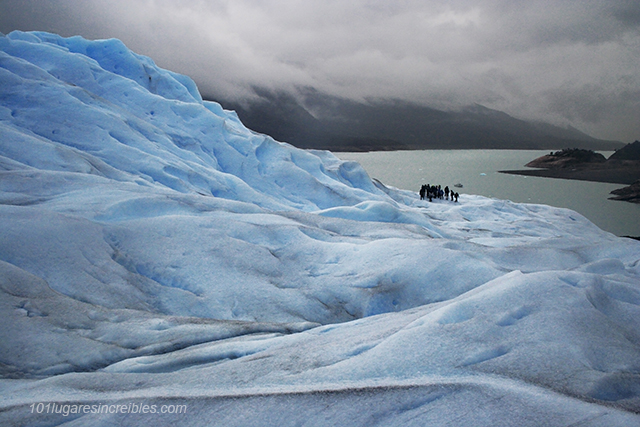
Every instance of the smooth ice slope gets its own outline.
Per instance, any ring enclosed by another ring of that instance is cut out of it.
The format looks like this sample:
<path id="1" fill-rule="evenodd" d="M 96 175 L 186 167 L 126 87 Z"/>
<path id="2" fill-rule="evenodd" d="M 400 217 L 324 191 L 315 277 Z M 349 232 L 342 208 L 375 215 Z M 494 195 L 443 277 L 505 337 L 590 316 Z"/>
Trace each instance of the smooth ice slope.
<path id="1" fill-rule="evenodd" d="M 191 79 L 158 68 L 151 59 L 131 53 L 119 40 L 91 41 L 48 34 L 15 32 L 0 38 L 0 311 L 4 325 L 0 332 L 0 423 L 10 425 L 401 425 L 636 425 L 640 417 L 640 243 L 603 232 L 574 211 L 463 195 L 460 203 L 419 201 L 417 195 L 372 181 L 357 163 L 343 162 L 328 152 L 302 151 L 246 129 L 235 114 L 202 99 Z M 188 414 L 33 414 L 30 405 L 41 402 L 162 405 L 184 403 Z"/>

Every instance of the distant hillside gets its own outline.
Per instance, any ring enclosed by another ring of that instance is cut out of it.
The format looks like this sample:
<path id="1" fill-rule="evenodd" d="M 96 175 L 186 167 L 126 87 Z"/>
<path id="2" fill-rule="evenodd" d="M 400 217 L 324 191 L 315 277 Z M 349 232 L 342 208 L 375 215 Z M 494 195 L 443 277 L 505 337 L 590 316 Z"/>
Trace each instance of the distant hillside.
<path id="1" fill-rule="evenodd" d="M 611 199 L 640 203 L 640 141 L 633 142 L 614 152 L 607 160 L 602 154 L 583 149 L 565 149 L 545 155 L 533 160 L 524 166 L 538 169 L 513 170 L 500 172 L 529 176 L 581 180 L 601 182 L 626 184 L 630 186 L 610 192 L 616 196 Z"/>
<path id="2" fill-rule="evenodd" d="M 625 146 L 618 150 L 610 156 L 609 160 L 630 161 L 640 161 L 640 141 L 636 141 L 632 143 Z"/>
<path id="3" fill-rule="evenodd" d="M 546 123 L 532 122 L 516 119 L 503 112 L 490 109 L 476 104 L 457 111 L 442 111 L 397 100 L 382 100 L 365 104 L 325 95 L 313 90 L 301 91 L 298 97 L 282 92 L 276 93 L 261 89 L 256 89 L 259 99 L 248 104 L 215 99 L 228 109 L 235 110 L 244 124 L 249 128 L 302 148 L 313 148 L 348 151 L 364 151 L 414 149 L 541 149 L 580 148 L 596 150 L 613 150 L 624 146 L 622 142 L 599 140 L 572 128 L 563 128 Z"/>

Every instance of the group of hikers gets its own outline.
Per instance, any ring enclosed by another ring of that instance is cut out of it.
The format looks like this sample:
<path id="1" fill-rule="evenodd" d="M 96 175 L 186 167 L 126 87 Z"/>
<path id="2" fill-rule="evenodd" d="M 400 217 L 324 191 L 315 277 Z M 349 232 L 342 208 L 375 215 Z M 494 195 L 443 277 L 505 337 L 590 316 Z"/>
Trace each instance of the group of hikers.
<path id="1" fill-rule="evenodd" d="M 440 185 L 436 185 L 432 186 L 428 184 L 422 186 L 419 193 L 421 198 L 419 199 L 424 200 L 428 198 L 430 202 L 435 198 L 444 199 L 453 201 L 458 202 L 459 194 L 450 189 L 446 185 L 443 191 Z"/>

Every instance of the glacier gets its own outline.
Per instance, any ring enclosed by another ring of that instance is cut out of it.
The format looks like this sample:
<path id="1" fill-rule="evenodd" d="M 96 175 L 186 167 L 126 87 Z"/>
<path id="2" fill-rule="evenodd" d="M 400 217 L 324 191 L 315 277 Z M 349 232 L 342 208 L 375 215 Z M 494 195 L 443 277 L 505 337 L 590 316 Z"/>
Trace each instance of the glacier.
<path id="1" fill-rule="evenodd" d="M 133 53 L 118 39 L 92 41 L 47 33 L 17 31 L 0 37 L 0 244 L 0 422 L 4 425 L 155 425 L 286 426 L 290 425 L 621 426 L 640 425 L 640 242 L 605 233 L 575 211 L 464 194 L 458 203 L 421 201 L 416 193 L 390 187 L 370 178 L 359 164 L 340 160 L 330 152 L 298 149 L 246 128 L 234 113 L 202 98 L 192 79 L 160 68 L 149 58 Z M 48 411 L 49 405 L 159 405 L 186 404 L 186 413 Z"/>

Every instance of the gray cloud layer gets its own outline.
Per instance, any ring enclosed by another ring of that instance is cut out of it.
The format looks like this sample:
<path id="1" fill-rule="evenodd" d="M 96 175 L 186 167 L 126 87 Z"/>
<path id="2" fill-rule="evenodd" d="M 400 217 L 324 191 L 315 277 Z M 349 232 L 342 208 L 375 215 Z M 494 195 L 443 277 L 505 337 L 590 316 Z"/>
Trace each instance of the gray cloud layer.
<path id="1" fill-rule="evenodd" d="M 597 137 L 631 142 L 640 138 L 640 3 L 636 0 L 532 0 L 525 2 L 509 0 L 354 0 L 347 2 L 340 0 L 50 0 L 0 0 L 0 31 L 8 32 L 14 29 L 51 31 L 67 36 L 79 34 L 88 38 L 119 38 L 135 51 L 150 56 L 161 66 L 193 77 L 204 94 L 236 99 L 252 97 L 252 85 L 291 91 L 303 86 L 350 99 L 397 98 L 445 109 L 476 102 L 523 118 L 538 119 L 575 126 Z"/>

